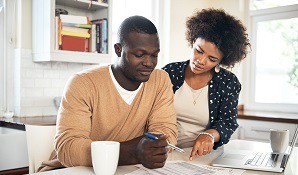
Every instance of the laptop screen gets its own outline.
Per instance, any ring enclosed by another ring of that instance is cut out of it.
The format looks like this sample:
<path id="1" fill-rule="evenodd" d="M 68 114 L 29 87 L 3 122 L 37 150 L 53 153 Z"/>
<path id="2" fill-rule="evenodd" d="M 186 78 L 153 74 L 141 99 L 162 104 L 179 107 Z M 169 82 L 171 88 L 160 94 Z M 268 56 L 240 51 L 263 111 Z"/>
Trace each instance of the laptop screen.
<path id="1" fill-rule="evenodd" d="M 291 143 L 290 148 L 289 154 L 291 154 L 292 151 L 295 146 L 297 140 L 298 130 L 298 124 L 296 124 L 296 127 L 294 135 Z"/>
<path id="2" fill-rule="evenodd" d="M 282 164 L 283 167 L 286 167 L 286 165 L 290 156 L 291 156 L 291 154 L 295 146 L 297 140 L 298 134 L 298 124 L 296 124 L 296 127 L 294 135 L 290 146 L 289 155 L 288 154 Z"/>

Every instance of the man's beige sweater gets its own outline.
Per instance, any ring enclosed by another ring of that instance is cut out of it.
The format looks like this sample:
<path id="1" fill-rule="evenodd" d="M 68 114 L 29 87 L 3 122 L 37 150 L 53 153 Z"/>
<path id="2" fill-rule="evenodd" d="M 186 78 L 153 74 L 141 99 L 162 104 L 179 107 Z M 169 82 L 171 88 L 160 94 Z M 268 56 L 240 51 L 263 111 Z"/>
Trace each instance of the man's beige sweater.
<path id="1" fill-rule="evenodd" d="M 177 140 L 177 134 L 176 115 L 173 103 L 173 95 L 172 86 L 167 73 L 162 70 L 154 70 L 151 75 L 149 80 L 144 83 L 131 105 L 128 105 L 122 98 L 116 89 L 110 76 L 108 66 L 104 66 L 91 69 L 78 73 L 71 77 L 66 86 L 64 92 L 60 109 L 58 113 L 57 126 L 57 133 L 55 139 L 55 149 L 58 156 L 58 160 L 66 167 L 79 165 L 88 166 L 92 166 L 91 157 L 91 142 L 101 140 L 110 140 L 122 142 L 127 141 L 142 135 L 146 132 L 168 134 L 169 140 L 172 144 L 176 144 Z"/>

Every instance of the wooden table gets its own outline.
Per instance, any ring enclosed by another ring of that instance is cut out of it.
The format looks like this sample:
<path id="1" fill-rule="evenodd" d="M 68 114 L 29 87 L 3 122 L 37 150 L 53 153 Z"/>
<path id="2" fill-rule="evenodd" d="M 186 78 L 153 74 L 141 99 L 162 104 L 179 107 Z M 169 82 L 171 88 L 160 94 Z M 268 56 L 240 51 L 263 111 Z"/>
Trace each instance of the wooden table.
<path id="1" fill-rule="evenodd" d="M 265 143 L 252 141 L 238 140 L 232 140 L 226 145 L 225 145 L 223 149 L 219 149 L 215 151 L 208 155 L 197 158 L 190 162 L 199 165 L 209 165 L 211 162 L 213 160 L 223 153 L 223 151 L 227 149 L 232 149 L 253 150 L 266 151 L 271 150 L 269 143 Z M 290 158 L 284 173 L 274 173 L 270 172 L 254 171 L 248 170 L 243 173 L 243 175 L 277 175 L 281 174 L 290 175 L 297 175 L 298 169 L 298 149 L 296 146 Z M 92 167 L 87 167 L 79 166 L 77 167 L 73 167 L 56 170 L 39 173 L 35 173 L 35 175 L 82 175 L 80 174 L 89 175 L 94 175 Z M 191 148 L 185 148 L 186 153 L 183 154 L 175 151 L 169 154 L 168 161 L 189 161 L 188 159 Z M 118 175 L 122 175 L 133 171 L 137 169 L 135 166 L 118 166 L 117 170 L 115 174 Z"/>

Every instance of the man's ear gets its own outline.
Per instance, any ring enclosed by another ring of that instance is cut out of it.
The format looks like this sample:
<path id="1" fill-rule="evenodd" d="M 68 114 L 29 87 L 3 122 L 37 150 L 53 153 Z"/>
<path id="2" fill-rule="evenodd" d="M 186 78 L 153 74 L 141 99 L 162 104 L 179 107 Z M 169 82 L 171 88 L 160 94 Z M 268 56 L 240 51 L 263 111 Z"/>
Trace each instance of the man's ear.
<path id="1" fill-rule="evenodd" d="M 118 57 L 121 57 L 122 47 L 120 43 L 118 43 L 114 44 L 114 46 L 115 52 Z"/>

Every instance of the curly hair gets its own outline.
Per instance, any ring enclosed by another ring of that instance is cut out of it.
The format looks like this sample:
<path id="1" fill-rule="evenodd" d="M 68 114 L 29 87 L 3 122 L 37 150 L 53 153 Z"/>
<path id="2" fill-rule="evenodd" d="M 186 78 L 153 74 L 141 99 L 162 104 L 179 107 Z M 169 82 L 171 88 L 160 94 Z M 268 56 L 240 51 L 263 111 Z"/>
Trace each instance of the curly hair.
<path id="1" fill-rule="evenodd" d="M 247 33 L 246 32 L 246 28 L 241 21 L 232 16 L 228 14 L 222 9 L 216 9 L 210 8 L 208 9 L 204 9 L 200 11 L 195 12 L 193 16 L 189 17 L 186 22 L 187 31 L 186 32 L 186 38 L 190 46 L 194 43 L 197 38 L 201 38 L 215 44 L 218 48 L 224 55 L 220 64 L 227 67 L 234 67 L 235 63 L 239 62 L 245 58 L 248 52 L 248 46 L 250 49 L 250 45 Z"/>

